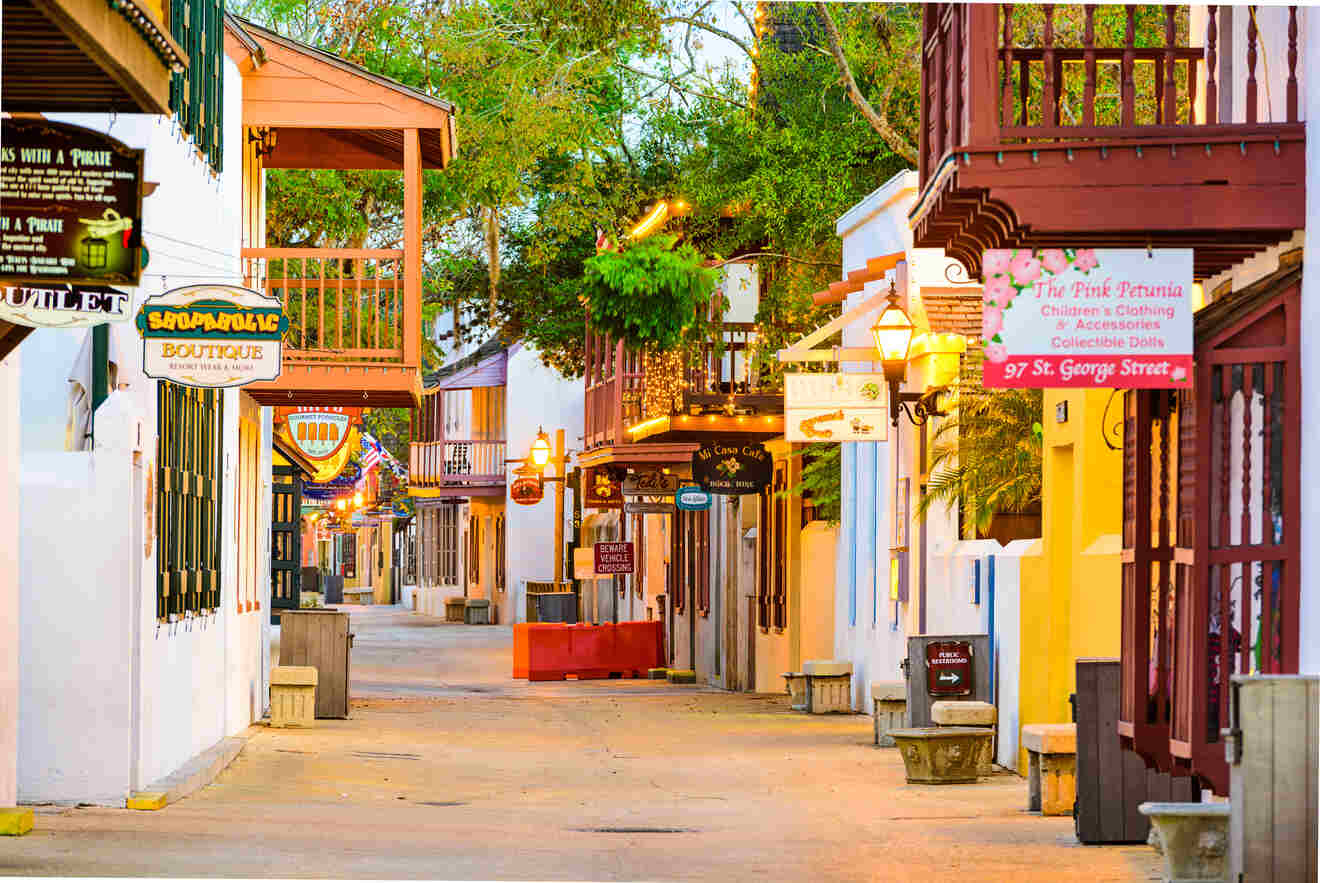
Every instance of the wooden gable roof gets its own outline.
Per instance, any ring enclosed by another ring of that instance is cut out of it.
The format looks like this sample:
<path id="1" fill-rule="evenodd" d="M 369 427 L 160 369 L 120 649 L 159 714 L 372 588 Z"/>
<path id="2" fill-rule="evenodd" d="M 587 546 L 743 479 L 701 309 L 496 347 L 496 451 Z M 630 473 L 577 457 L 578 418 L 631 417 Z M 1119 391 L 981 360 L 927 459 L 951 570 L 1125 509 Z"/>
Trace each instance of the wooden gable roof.
<path id="1" fill-rule="evenodd" d="M 263 159 L 265 168 L 403 169 L 404 130 L 418 129 L 423 168 L 447 168 L 456 147 L 453 104 L 374 73 L 334 55 L 280 35 L 234 15 L 226 15 L 226 52 L 243 71 L 243 122 L 246 127 L 274 130 L 277 147 Z"/>

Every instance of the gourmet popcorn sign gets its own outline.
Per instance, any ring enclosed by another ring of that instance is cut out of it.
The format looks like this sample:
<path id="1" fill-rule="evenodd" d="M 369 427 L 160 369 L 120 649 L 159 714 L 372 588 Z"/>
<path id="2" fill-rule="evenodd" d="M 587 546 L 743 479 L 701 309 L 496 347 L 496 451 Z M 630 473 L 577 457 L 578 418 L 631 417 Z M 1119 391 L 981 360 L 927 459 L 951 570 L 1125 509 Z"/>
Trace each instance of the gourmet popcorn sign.
<path id="1" fill-rule="evenodd" d="M 983 385 L 989 388 L 1048 388 L 1071 387 L 1132 388 L 1175 388 L 1190 385 L 1193 365 L 1193 330 L 1190 298 L 1193 266 L 1191 249 L 1005 249 L 984 252 L 983 335 L 984 350 Z"/>

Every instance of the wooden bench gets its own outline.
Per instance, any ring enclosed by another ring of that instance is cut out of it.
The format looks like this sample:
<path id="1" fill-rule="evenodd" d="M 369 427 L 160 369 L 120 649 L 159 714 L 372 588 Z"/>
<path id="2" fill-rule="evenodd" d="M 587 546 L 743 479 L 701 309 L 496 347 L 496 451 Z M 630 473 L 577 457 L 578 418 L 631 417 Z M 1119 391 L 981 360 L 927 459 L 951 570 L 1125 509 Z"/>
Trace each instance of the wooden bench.
<path id="1" fill-rule="evenodd" d="M 1028 811 L 1037 811 L 1046 816 L 1072 815 L 1075 801 L 1076 749 L 1076 724 L 1029 724 L 1022 728 L 1022 744 L 1028 753 L 1029 764 L 1028 785 Z"/>

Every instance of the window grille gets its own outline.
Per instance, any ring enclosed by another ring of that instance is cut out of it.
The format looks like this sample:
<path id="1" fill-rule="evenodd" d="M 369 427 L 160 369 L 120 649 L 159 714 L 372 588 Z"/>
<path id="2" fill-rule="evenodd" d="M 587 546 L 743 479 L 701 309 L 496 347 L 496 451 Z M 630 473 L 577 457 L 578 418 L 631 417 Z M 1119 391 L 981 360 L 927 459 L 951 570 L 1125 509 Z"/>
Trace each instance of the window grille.
<path id="1" fill-rule="evenodd" d="M 157 393 L 159 435 L 157 456 L 158 474 L 156 506 L 160 521 L 157 539 L 157 618 L 164 622 L 215 610 L 220 604 L 221 508 L 221 485 L 223 446 L 223 403 L 221 390 L 198 389 L 158 380 Z"/>

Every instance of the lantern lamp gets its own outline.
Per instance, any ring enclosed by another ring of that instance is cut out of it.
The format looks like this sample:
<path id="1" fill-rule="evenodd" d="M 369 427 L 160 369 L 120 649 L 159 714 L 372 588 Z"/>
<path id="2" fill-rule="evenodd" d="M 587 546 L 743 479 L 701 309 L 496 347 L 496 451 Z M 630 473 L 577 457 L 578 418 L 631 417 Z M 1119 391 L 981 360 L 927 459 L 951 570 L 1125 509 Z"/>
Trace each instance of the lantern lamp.
<path id="1" fill-rule="evenodd" d="M 888 301 L 880 316 L 870 330 L 877 351 L 880 356 L 890 393 L 890 412 L 892 425 L 898 426 L 900 413 L 906 413 L 911 423 L 917 426 L 924 425 L 930 416 L 944 416 L 944 412 L 938 410 L 938 397 L 943 388 L 938 387 L 926 393 L 901 392 L 900 387 L 905 380 L 915 325 L 899 303 L 895 285 L 892 280 Z M 909 409 L 908 402 L 915 402 L 915 408 Z"/>
<path id="2" fill-rule="evenodd" d="M 895 287 L 891 281 L 891 286 L 888 303 L 876 323 L 870 330 L 876 348 L 880 353 L 886 378 L 891 384 L 900 383 L 904 380 L 914 328 L 911 319 L 899 304 Z"/>
<path id="3" fill-rule="evenodd" d="M 341 498 L 336 501 L 336 508 L 341 511 L 344 511 L 346 508 L 346 499 Z"/>
<path id="4" fill-rule="evenodd" d="M 532 445 L 530 455 L 533 462 L 538 468 L 544 468 L 549 461 L 551 452 L 549 439 L 542 427 L 538 427 L 538 433 L 536 438 Z"/>
<path id="5" fill-rule="evenodd" d="M 362 492 L 355 492 L 353 499 L 353 503 L 355 507 L 359 508 L 363 505 L 364 499 Z"/>

